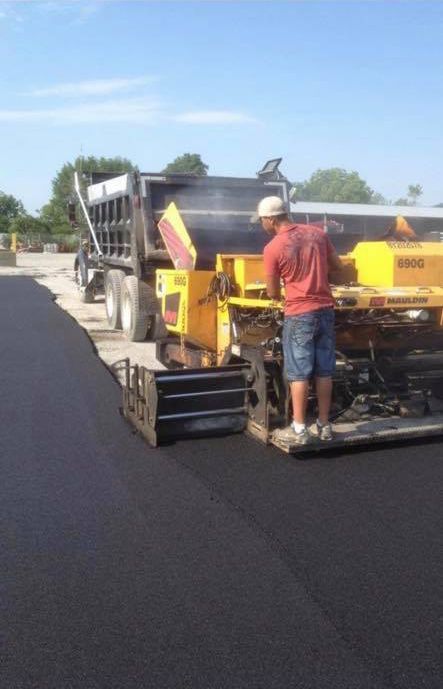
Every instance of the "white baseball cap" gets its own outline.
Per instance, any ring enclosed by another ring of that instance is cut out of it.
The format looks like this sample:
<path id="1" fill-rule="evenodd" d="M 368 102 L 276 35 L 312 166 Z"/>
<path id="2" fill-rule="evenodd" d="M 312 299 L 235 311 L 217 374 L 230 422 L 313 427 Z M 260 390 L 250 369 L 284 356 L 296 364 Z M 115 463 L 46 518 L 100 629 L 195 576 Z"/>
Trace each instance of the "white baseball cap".
<path id="1" fill-rule="evenodd" d="M 262 199 L 258 204 L 257 211 L 254 217 L 255 222 L 259 219 L 263 217 L 271 217 L 283 215 L 287 214 L 287 209 L 283 201 L 280 197 L 276 196 L 269 196 Z"/>

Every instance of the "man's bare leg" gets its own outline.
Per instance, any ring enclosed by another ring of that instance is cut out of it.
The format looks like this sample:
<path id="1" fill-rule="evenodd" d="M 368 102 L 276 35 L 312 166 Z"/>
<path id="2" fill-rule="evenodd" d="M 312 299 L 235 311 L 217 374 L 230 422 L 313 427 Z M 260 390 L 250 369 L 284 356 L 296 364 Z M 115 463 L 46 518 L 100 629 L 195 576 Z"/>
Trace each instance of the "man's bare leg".
<path id="1" fill-rule="evenodd" d="M 318 419 L 320 424 L 324 425 L 328 423 L 331 404 L 332 392 L 332 388 L 333 386 L 331 377 L 316 377 L 315 381 L 316 383 L 316 390 L 318 406 Z"/>
<path id="2" fill-rule="evenodd" d="M 290 383 L 293 409 L 293 414 L 294 422 L 298 424 L 305 424 L 309 387 L 309 380 L 304 381 L 294 381 Z"/>

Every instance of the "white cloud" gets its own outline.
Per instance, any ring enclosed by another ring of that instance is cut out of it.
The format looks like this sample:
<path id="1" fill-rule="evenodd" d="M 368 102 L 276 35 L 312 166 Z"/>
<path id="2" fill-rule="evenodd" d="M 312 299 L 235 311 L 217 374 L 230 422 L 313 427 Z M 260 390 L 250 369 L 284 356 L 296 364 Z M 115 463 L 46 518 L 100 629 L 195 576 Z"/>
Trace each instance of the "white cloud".
<path id="1" fill-rule="evenodd" d="M 102 6 L 102 3 L 98 2 L 94 3 L 90 2 L 82 6 L 81 6 L 77 21 L 80 23 L 84 22 L 90 17 L 98 13 Z"/>
<path id="2" fill-rule="evenodd" d="M 0 110 L 0 122 L 20 123 L 36 123 L 43 122 L 50 125 L 70 125 L 120 123 L 131 123 L 145 125 L 151 125 L 157 122 L 161 114 L 160 103 L 145 99 L 130 99 L 128 100 L 108 101 L 99 103 L 78 105 L 71 107 L 62 107 L 50 109 L 15 110 Z"/>
<path id="3" fill-rule="evenodd" d="M 10 2 L 6 3 L 0 1 L 0 20 L 6 20 L 8 19 L 17 22 L 21 23 L 23 21 L 23 17 L 12 7 Z"/>
<path id="4" fill-rule="evenodd" d="M 222 125 L 233 124 L 258 123 L 258 120 L 250 116 L 243 113 L 232 111 L 221 111 L 195 111 L 182 113 L 172 117 L 174 121 L 186 124 L 205 124 Z"/>
<path id="5" fill-rule="evenodd" d="M 52 126 L 62 125 L 104 124 L 108 123 L 121 124 L 155 125 L 174 122 L 185 125 L 231 126 L 249 124 L 261 124 L 258 120 L 242 112 L 227 110 L 201 110 L 171 113 L 171 108 L 166 106 L 162 100 L 154 96 L 145 95 L 140 97 L 130 96 L 111 99 L 89 98 L 93 96 L 103 96 L 143 86 L 153 79 L 149 77 L 135 77 L 137 78 L 92 80 L 73 83 L 65 83 L 32 91 L 30 96 L 55 96 L 59 102 L 63 99 L 76 96 L 80 99 L 70 105 L 62 102 L 54 107 L 40 108 L 4 109 L 0 111 L 0 123 L 44 123 Z"/>
<path id="6" fill-rule="evenodd" d="M 58 14 L 65 13 L 73 10 L 74 9 L 78 9 L 80 3 L 73 0 L 68 1 L 62 0 L 49 0 L 45 2 L 41 2 L 41 0 L 34 0 L 34 4 L 37 6 L 40 11 L 49 13 Z M 33 0 L 19 0 L 25 2 L 33 2 Z"/>
<path id="7" fill-rule="evenodd" d="M 155 77 L 148 77 L 144 77 L 89 80 L 78 82 L 56 84 L 55 86 L 32 90 L 29 95 L 37 97 L 56 96 L 72 97 L 89 96 L 98 96 L 109 95 L 116 92 L 127 91 L 131 90 L 137 87 L 146 85 L 155 81 Z"/>
<path id="8" fill-rule="evenodd" d="M 80 24 L 86 21 L 100 10 L 105 3 L 113 2 L 113 0 L 15 0 L 9 0 L 5 3 L 0 0 L 0 8 L 6 7 L 7 11 L 12 6 L 20 6 L 25 14 L 29 8 L 33 8 L 42 13 L 56 15 L 64 15 L 69 18 L 71 24 Z M 122 0 L 116 0 L 117 2 Z"/>

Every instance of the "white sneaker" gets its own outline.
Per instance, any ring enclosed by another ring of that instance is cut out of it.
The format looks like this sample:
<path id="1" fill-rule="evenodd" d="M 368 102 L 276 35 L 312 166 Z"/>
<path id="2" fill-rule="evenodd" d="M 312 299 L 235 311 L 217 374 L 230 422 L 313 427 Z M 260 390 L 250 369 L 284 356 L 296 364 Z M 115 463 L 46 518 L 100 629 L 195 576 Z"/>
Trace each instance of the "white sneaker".
<path id="1" fill-rule="evenodd" d="M 319 440 L 324 441 L 332 441 L 334 436 L 331 424 L 329 422 L 323 425 L 320 424 L 317 419 L 316 425 L 317 429 L 317 433 Z"/>
<path id="2" fill-rule="evenodd" d="M 274 437 L 281 442 L 294 444 L 303 445 L 310 443 L 312 439 L 311 435 L 305 426 L 300 432 L 296 432 L 292 424 L 291 424 L 285 428 L 281 429 L 277 429 L 274 433 Z"/>

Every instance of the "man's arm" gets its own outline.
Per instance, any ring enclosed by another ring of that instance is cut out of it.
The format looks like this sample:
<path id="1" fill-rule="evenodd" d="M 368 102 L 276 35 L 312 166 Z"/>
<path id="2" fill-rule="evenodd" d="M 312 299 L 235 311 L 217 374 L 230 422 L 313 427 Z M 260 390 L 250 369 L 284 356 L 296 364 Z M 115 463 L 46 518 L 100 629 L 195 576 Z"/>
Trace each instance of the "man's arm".
<path id="1" fill-rule="evenodd" d="M 266 245 L 263 254 L 265 278 L 268 297 L 274 300 L 278 300 L 281 298 L 280 277 L 280 272 L 277 257 L 270 242 L 270 244 Z"/>
<path id="2" fill-rule="evenodd" d="M 327 249 L 328 271 L 331 272 L 336 271 L 340 271 L 343 267 L 342 262 L 330 240 L 329 237 L 326 237 L 327 245 Z"/>
<path id="3" fill-rule="evenodd" d="M 281 296 L 280 277 L 277 275 L 274 274 L 270 275 L 266 275 L 266 283 L 267 293 L 269 298 L 275 300 L 280 300 Z"/>
<path id="4" fill-rule="evenodd" d="M 343 264 L 339 256 L 334 249 L 333 252 L 328 255 L 328 267 L 330 272 L 335 271 L 341 270 L 343 268 Z"/>

